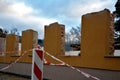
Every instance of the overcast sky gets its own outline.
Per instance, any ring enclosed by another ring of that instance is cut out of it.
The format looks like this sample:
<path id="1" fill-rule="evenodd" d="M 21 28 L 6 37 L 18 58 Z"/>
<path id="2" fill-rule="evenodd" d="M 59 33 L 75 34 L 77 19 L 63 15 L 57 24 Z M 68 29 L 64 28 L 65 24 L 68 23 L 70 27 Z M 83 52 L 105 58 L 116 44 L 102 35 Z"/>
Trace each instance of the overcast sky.
<path id="1" fill-rule="evenodd" d="M 106 8 L 110 10 L 112 13 L 115 9 L 115 7 L 114 6 L 117 1 L 118 0 L 0 0 L 0 28 L 3 28 L 9 30 L 13 28 L 17 28 L 20 32 L 27 29 L 33 29 L 39 32 L 39 38 L 43 38 L 44 34 L 44 25 L 48 25 L 51 23 L 55 22 L 59 22 L 60 24 L 64 24 L 66 28 L 66 31 L 69 31 L 71 27 L 81 26 L 81 16 L 84 14 L 98 11 L 102 10 Z"/>

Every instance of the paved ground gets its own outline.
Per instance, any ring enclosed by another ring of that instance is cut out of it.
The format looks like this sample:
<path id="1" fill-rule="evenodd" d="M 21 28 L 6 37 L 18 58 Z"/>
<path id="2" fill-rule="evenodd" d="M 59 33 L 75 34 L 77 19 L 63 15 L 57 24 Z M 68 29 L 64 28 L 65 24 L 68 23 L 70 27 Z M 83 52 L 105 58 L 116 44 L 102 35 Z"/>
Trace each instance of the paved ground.
<path id="1" fill-rule="evenodd" d="M 31 79 L 18 76 L 17 76 L 10 74 L 0 73 L 0 80 L 31 80 Z"/>
<path id="2" fill-rule="evenodd" d="M 77 71 L 65 66 L 53 66 L 45 65 L 44 70 L 44 79 L 42 80 L 96 80 L 91 78 L 86 78 L 85 76 L 78 72 Z M 77 68 L 87 73 L 89 73 L 89 74 L 99 78 L 101 80 L 120 80 L 120 71 L 116 71 L 104 70 L 95 69 L 81 68 Z M 29 78 L 27 78 L 14 75 L 2 73 L 0 73 L 0 80 L 32 80 Z"/>
<path id="3" fill-rule="evenodd" d="M 29 77 L 23 77 L 19 75 L 15 75 L 6 73 L 0 73 L 0 80 L 31 80 L 31 78 Z M 42 79 L 45 80 L 49 80 L 47 79 Z"/>
<path id="4" fill-rule="evenodd" d="M 43 80 L 95 80 L 91 78 L 87 78 L 80 73 L 68 67 L 64 66 L 53 66 L 45 65 L 44 68 L 44 75 L 43 75 L 45 79 Z M 77 68 L 79 69 L 96 77 L 100 78 L 100 80 L 120 80 L 120 71 L 116 71 L 104 70 L 95 69 L 81 68 Z M 0 73 L 0 80 L 32 80 L 28 78 L 25 78 L 18 76 L 8 74 Z M 21 71 L 23 73 L 25 70 L 24 68 L 26 68 L 29 70 L 26 70 L 28 73 L 32 72 L 30 71 L 31 69 L 31 64 L 27 64 L 19 63 L 20 64 L 13 65 L 14 69 L 10 69 L 10 70 L 14 70 L 18 69 L 16 70 L 20 69 L 19 71 Z M 115 56 L 119 56 L 120 54 L 120 50 L 116 50 L 115 52 Z M 21 67 L 21 69 L 19 67 L 15 69 L 16 66 L 21 66 L 22 64 L 25 65 Z M 2 65 L 2 63 L 0 66 L 5 66 L 5 64 Z"/>
<path id="5" fill-rule="evenodd" d="M 44 68 L 44 78 L 51 80 L 94 80 L 96 79 L 88 78 L 87 78 L 80 73 L 78 72 L 77 71 L 65 66 L 59 66 L 55 67 L 57 66 L 52 66 L 46 65 Z M 101 80 L 120 80 L 120 71 L 115 71 L 105 70 L 95 69 L 81 68 L 77 68 L 87 73 L 89 73 L 89 74 L 99 78 Z"/>

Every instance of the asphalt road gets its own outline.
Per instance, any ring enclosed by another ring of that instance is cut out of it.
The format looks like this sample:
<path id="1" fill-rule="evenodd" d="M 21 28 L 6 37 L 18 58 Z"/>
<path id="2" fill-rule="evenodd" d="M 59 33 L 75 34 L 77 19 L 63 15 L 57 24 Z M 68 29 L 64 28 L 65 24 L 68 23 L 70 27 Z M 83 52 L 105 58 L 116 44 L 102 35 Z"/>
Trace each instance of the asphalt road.
<path id="1" fill-rule="evenodd" d="M 29 78 L 27 78 L 14 75 L 10 74 L 2 73 L 0 73 L 0 80 L 32 80 Z"/>

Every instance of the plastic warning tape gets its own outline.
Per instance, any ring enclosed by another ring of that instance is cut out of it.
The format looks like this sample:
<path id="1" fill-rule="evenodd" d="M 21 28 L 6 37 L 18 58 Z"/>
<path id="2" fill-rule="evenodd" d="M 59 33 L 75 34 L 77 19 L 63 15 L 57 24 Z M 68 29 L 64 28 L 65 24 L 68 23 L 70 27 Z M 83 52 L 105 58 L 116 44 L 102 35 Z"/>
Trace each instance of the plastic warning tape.
<path id="1" fill-rule="evenodd" d="M 75 70 L 79 72 L 84 76 L 87 78 L 92 78 L 96 80 L 100 80 L 100 79 L 96 77 L 82 71 L 81 70 L 74 67 L 70 65 L 59 59 L 49 53 L 45 51 L 43 52 L 46 54 L 55 60 L 56 60 L 62 63 L 70 68 Z"/>
<path id="2" fill-rule="evenodd" d="M 25 51 L 24 51 L 22 55 L 13 62 L 6 66 L 2 68 L 0 68 L 0 72 L 1 71 L 5 70 L 9 68 L 19 61 L 27 52 L 32 51 L 32 49 L 29 50 Z M 12 51 L 11 50 L 11 52 L 12 52 Z"/>
<path id="3" fill-rule="evenodd" d="M 48 61 L 44 58 L 44 64 L 49 65 L 51 65 L 62 66 L 66 64 L 62 63 L 55 64 Z"/>
<path id="4" fill-rule="evenodd" d="M 59 59 L 45 51 L 43 52 L 45 53 L 49 56 L 55 60 L 59 61 L 59 63 L 60 61 L 62 65 L 65 65 L 72 69 L 73 69 L 79 72 L 84 76 L 88 78 L 92 78 L 96 80 L 100 80 L 100 79 L 96 77 L 82 71 L 70 65 Z M 0 67 L 0 71 L 1 71 L 5 70 L 9 68 L 19 61 L 26 53 L 33 50 L 34 49 L 29 49 L 31 50 L 24 51 L 22 55 L 13 62 L 5 67 L 1 68 Z M 49 64 L 53 65 L 57 65 L 59 64 L 54 64 L 49 62 L 47 62 L 47 64 L 50 63 Z M 14 51 L 11 51 L 7 53 L 13 52 Z M 44 58 L 44 60 L 45 60 L 45 59 Z"/>
<path id="5" fill-rule="evenodd" d="M 32 51 L 33 51 L 33 49 L 29 49 L 29 50 L 24 51 L 22 55 L 13 62 L 8 65 L 4 67 L 0 67 L 0 71 L 1 71 L 5 70 L 9 68 L 20 60 L 27 52 Z M 9 53 L 20 52 L 18 51 L 9 51 L 5 52 L 0 52 L 1 53 Z M 41 48 L 40 45 L 38 45 L 34 47 L 37 49 L 38 47 L 40 49 Z"/>

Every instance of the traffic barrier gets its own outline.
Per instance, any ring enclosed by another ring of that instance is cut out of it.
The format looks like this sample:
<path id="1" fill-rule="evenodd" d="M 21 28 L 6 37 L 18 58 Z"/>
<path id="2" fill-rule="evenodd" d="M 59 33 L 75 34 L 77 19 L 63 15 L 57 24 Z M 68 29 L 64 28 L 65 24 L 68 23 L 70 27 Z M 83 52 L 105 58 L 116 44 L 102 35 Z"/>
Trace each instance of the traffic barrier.
<path id="1" fill-rule="evenodd" d="M 39 47 L 36 49 L 37 48 L 33 49 L 33 53 L 32 66 L 32 77 L 31 75 L 32 79 L 33 80 L 42 80 L 43 78 L 43 52 L 40 48 L 39 50 Z"/>

